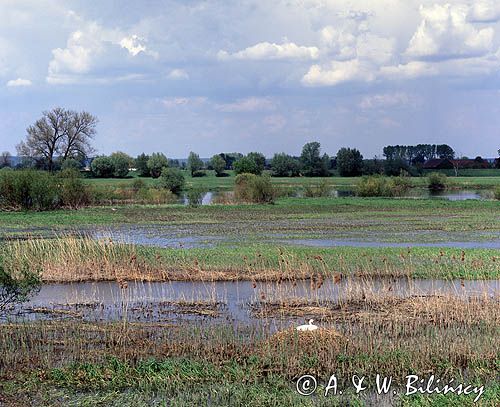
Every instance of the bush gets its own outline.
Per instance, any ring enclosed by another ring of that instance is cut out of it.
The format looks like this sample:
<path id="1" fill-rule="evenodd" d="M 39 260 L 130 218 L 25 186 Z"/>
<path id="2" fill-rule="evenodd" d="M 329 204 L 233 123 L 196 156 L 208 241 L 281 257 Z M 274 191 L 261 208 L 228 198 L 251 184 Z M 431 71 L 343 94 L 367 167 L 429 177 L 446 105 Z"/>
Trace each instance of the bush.
<path id="1" fill-rule="evenodd" d="M 92 198 L 89 187 L 85 185 L 78 171 L 72 170 L 65 170 L 59 175 L 60 181 L 60 200 L 62 205 L 75 209 L 88 205 L 91 202 Z"/>
<path id="2" fill-rule="evenodd" d="M 496 200 L 500 200 L 500 186 L 497 186 L 494 190 L 494 197 Z"/>
<path id="3" fill-rule="evenodd" d="M 82 167 L 82 163 L 77 160 L 72 158 L 68 158 L 62 162 L 61 169 L 62 171 L 69 170 L 75 170 L 79 171 Z"/>
<path id="4" fill-rule="evenodd" d="M 235 180 L 235 197 L 238 201 L 261 203 L 273 203 L 276 196 L 276 191 L 271 182 L 270 177 L 266 176 L 258 176 L 254 174 L 244 173 L 238 175 Z"/>
<path id="5" fill-rule="evenodd" d="M 397 177 L 391 177 L 389 181 L 389 189 L 391 190 L 392 196 L 403 196 L 407 193 L 409 189 L 413 187 L 413 184 L 409 176 L 403 173 Z"/>
<path id="6" fill-rule="evenodd" d="M 94 176 L 98 178 L 107 178 L 112 177 L 115 170 L 113 161 L 109 157 L 101 156 L 95 158 L 91 163 L 91 170 Z"/>
<path id="7" fill-rule="evenodd" d="M 363 176 L 360 180 L 356 186 L 356 195 L 362 197 L 382 197 L 386 196 L 388 197 L 393 196 L 393 191 L 392 191 L 387 177 L 374 175 L 372 176 Z"/>
<path id="8" fill-rule="evenodd" d="M 304 197 L 326 197 L 331 195 L 332 189 L 331 185 L 329 184 L 327 180 L 323 179 L 318 185 L 306 185 L 304 189 Z"/>
<path id="9" fill-rule="evenodd" d="M 181 170 L 177 168 L 169 168 L 165 167 L 162 171 L 160 176 L 159 185 L 163 188 L 169 190 L 173 193 L 177 194 L 182 191 L 185 183 L 185 180 Z"/>
<path id="10" fill-rule="evenodd" d="M 0 314 L 4 313 L 13 305 L 27 301 L 29 298 L 39 290 L 41 285 L 40 270 L 31 271 L 27 263 L 22 265 L 16 264 L 16 271 L 7 271 L 5 264 L 0 263 Z"/>
<path id="11" fill-rule="evenodd" d="M 438 191 L 446 189 L 448 181 L 447 182 L 447 177 L 445 174 L 437 172 L 432 172 L 434 173 L 429 174 L 427 178 L 428 182 L 428 188 L 433 191 Z"/>
<path id="12" fill-rule="evenodd" d="M 202 204 L 203 198 L 207 191 L 203 188 L 199 187 L 194 187 L 190 189 L 189 189 L 186 194 L 188 201 L 189 206 L 196 207 L 200 206 Z"/>
<path id="13" fill-rule="evenodd" d="M 55 209 L 59 204 L 58 186 L 54 176 L 46 172 L 33 170 L 22 170 L 18 171 L 8 170 L 2 170 L 0 173 L 0 206 L 5 209 L 44 210 Z"/>
<path id="14" fill-rule="evenodd" d="M 292 177 L 299 176 L 300 174 L 301 165 L 300 161 L 285 153 L 276 153 L 271 161 L 272 175 L 278 177 Z"/>
<path id="15" fill-rule="evenodd" d="M 134 192 L 137 193 L 139 190 L 147 188 L 147 186 L 145 182 L 141 179 L 134 179 L 132 182 L 131 187 Z"/>

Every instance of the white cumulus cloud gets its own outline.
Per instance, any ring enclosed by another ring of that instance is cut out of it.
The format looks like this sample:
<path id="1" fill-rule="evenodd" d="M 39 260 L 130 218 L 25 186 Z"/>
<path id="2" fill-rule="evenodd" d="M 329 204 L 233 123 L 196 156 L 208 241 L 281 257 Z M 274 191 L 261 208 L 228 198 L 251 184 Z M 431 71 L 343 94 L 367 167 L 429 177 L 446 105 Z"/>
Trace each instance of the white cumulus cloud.
<path id="1" fill-rule="evenodd" d="M 22 87 L 31 86 L 32 84 L 31 80 L 19 78 L 13 80 L 9 80 L 6 84 L 7 87 Z"/>
<path id="2" fill-rule="evenodd" d="M 286 42 L 282 44 L 279 44 L 267 42 L 262 42 L 231 54 L 226 51 L 222 50 L 218 52 L 218 58 L 221 60 L 230 59 L 253 60 L 269 60 L 292 59 L 317 59 L 319 55 L 319 49 L 314 46 L 310 47 L 306 46 L 300 46 L 292 42 Z"/>
<path id="3" fill-rule="evenodd" d="M 435 4 L 428 7 L 420 5 L 420 12 L 422 19 L 420 24 L 410 41 L 406 54 L 410 57 L 418 59 L 440 59 L 469 57 L 488 54 L 492 49 L 494 32 L 493 27 L 477 28 L 467 20 L 469 9 L 467 5 Z"/>

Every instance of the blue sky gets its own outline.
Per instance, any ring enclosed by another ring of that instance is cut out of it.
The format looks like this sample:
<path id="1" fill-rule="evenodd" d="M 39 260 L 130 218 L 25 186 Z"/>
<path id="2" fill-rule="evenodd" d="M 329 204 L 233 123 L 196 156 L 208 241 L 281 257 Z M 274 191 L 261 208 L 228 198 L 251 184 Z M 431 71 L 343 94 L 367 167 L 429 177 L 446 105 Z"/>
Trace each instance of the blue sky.
<path id="1" fill-rule="evenodd" d="M 100 118 L 95 146 L 101 154 L 121 150 L 133 155 L 143 152 L 161 151 L 172 157 L 184 157 L 192 150 L 205 157 L 223 151 L 263 151 L 268 157 L 279 150 L 298 155 L 304 142 L 319 140 L 325 152 L 333 154 L 342 146 L 358 147 L 366 158 L 380 154 L 386 144 L 449 143 L 461 155 L 495 156 L 500 144 L 500 4 L 495 0 L 427 1 L 401 0 L 306 0 L 244 1 L 90 0 L 0 0 L 0 149 L 15 152 L 15 145 L 24 137 L 26 127 L 40 116 L 41 112 L 56 106 L 89 111 Z"/>

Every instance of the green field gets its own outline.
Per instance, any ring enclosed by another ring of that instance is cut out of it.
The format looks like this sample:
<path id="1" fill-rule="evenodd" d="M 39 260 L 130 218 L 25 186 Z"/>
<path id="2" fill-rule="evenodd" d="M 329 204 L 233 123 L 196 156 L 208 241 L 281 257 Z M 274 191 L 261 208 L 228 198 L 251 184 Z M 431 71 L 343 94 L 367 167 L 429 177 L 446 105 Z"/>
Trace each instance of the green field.
<path id="1" fill-rule="evenodd" d="M 272 177 L 273 184 L 284 187 L 295 188 L 302 188 L 307 185 L 317 185 L 322 182 L 326 182 L 336 189 L 353 189 L 359 180 L 359 177 L 345 177 L 334 176 L 323 178 L 293 177 Z M 500 186 L 500 170 L 469 170 L 471 175 L 455 177 L 450 175 L 449 179 L 453 188 L 474 189 L 488 189 L 496 186 Z M 215 177 L 214 171 L 206 171 L 206 176 L 202 177 L 191 177 L 188 171 L 183 171 L 187 182 L 187 187 L 202 187 L 209 191 L 225 190 L 229 190 L 233 189 L 235 176 L 233 171 L 227 171 L 228 177 Z M 131 184 L 137 178 L 141 179 L 149 185 L 155 185 L 158 181 L 148 177 L 140 178 L 131 172 L 129 178 L 121 179 L 116 179 L 108 178 L 104 179 L 88 178 L 87 182 L 99 185 L 120 186 L 126 186 Z M 412 181 L 415 187 L 420 187 L 425 188 L 428 180 L 424 177 L 413 177 Z M 489 171 L 480 175 L 475 175 L 474 171 Z"/>

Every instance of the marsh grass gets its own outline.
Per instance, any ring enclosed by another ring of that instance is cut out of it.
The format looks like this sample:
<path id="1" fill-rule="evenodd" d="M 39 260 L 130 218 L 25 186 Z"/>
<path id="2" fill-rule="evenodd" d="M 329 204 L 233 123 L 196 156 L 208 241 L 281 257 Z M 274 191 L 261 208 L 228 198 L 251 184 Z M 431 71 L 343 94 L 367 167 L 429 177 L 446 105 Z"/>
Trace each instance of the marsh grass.
<path id="1" fill-rule="evenodd" d="M 97 281 L 116 280 L 168 281 L 173 280 L 196 281 L 247 280 L 284 281 L 327 278 L 337 275 L 346 276 L 441 278 L 490 279 L 498 278 L 500 272 L 498 251 L 491 249 L 445 249 L 420 247 L 416 248 L 360 248 L 340 247 L 328 249 L 320 249 L 297 247 L 280 247 L 260 245 L 229 247 L 221 246 L 212 248 L 168 249 L 140 246 L 116 242 L 108 238 L 97 240 L 86 237 L 62 235 L 51 239 L 9 240 L 0 247 L 0 255 L 6 268 L 14 271 L 22 264 L 33 270 L 42 270 L 42 281 L 49 282 Z"/>
<path id="2" fill-rule="evenodd" d="M 321 319 L 319 335 L 299 333 L 286 325 L 276 332 L 268 329 L 265 320 L 259 325 L 137 323 L 92 323 L 77 321 L 14 323 L 0 325 L 0 347 L 3 351 L 0 373 L 3 383 L 13 383 L 12 391 L 22 385 L 29 393 L 57 389 L 67 395 L 77 391 L 80 395 L 132 392 L 142 393 L 159 392 L 167 397 L 179 397 L 180 393 L 198 394 L 211 386 L 233 386 L 243 383 L 276 400 L 293 400 L 293 379 L 303 374 L 312 374 L 324 381 L 333 372 L 344 381 L 355 374 L 373 378 L 377 372 L 392 376 L 400 384 L 408 373 L 428 376 L 430 371 L 441 378 L 491 384 L 498 373 L 500 306 L 499 298 L 486 295 L 468 298 L 449 296 L 418 298 L 379 298 L 369 293 L 364 300 L 353 298 L 345 299 L 341 308 L 334 308 L 332 318 Z M 309 305 L 310 299 L 302 298 L 302 305 Z"/>

